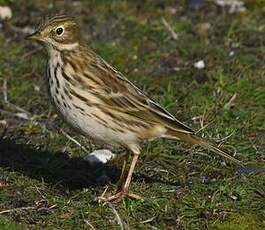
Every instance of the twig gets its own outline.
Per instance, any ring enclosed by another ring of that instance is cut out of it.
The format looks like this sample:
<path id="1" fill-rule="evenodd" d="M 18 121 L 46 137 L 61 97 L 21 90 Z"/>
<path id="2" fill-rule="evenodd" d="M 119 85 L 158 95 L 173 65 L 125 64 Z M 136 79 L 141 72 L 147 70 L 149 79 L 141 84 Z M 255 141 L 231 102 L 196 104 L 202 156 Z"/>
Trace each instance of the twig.
<path id="1" fill-rule="evenodd" d="M 24 210 L 36 209 L 35 208 L 37 207 L 33 206 L 29 206 L 27 207 L 23 207 L 11 209 L 0 211 L 0 214 L 8 213 L 13 212 Z"/>
<path id="2" fill-rule="evenodd" d="M 237 93 L 234 93 L 234 94 L 224 106 L 225 108 L 229 108 L 236 98 L 237 97 Z"/>
<path id="3" fill-rule="evenodd" d="M 213 123 L 213 121 L 212 121 L 208 123 L 195 132 L 195 134 L 198 134 L 199 133 Z"/>
<path id="4" fill-rule="evenodd" d="M 7 102 L 8 101 L 7 98 L 7 81 L 5 78 L 3 81 L 3 93 L 4 101 Z"/>
<path id="5" fill-rule="evenodd" d="M 204 109 L 203 115 L 202 115 L 195 117 L 192 118 L 193 121 L 198 119 L 200 124 L 201 128 L 194 133 L 197 134 L 199 133 L 206 128 L 211 124 L 214 122 L 212 121 L 204 125 L 204 121 L 206 116 L 206 112 Z"/>
<path id="6" fill-rule="evenodd" d="M 104 197 L 104 196 L 106 193 L 109 187 L 108 185 L 107 185 L 103 192 L 100 196 L 100 197 Z M 97 196 L 96 201 L 97 199 L 100 204 L 100 198 L 99 200 Z"/>
<path id="7" fill-rule="evenodd" d="M 236 99 L 237 95 L 237 93 L 235 93 L 231 98 L 228 103 L 230 104 Z"/>
<path id="8" fill-rule="evenodd" d="M 60 129 L 60 132 L 68 139 L 74 143 L 87 153 L 89 154 L 90 152 L 80 143 L 75 139 L 68 134 L 62 129 Z"/>
<path id="9" fill-rule="evenodd" d="M 50 210 L 58 206 L 56 205 L 58 204 L 53 204 L 55 205 L 50 205 L 52 206 L 48 207 L 48 210 Z"/>
<path id="10" fill-rule="evenodd" d="M 204 110 L 202 117 L 201 115 L 199 122 L 200 120 L 200 125 L 202 129 L 204 127 L 204 123 L 205 115 L 206 111 Z"/>
<path id="11" fill-rule="evenodd" d="M 218 141 L 219 143 L 220 141 L 220 146 L 222 142 L 228 139 L 233 135 L 234 135 L 235 131 L 232 131 L 230 134 L 223 138 Z"/>
<path id="12" fill-rule="evenodd" d="M 154 226 L 150 225 L 150 227 L 149 225 L 150 229 L 154 230 L 158 230 L 158 228 Z"/>
<path id="13" fill-rule="evenodd" d="M 35 53 L 36 53 L 42 49 L 41 45 L 40 47 L 34 48 L 36 49 L 31 50 L 23 55 L 22 54 L 22 59 L 24 59 L 34 54 Z"/>
<path id="14" fill-rule="evenodd" d="M 123 223 L 123 222 L 120 217 L 118 213 L 113 204 L 109 202 L 105 202 L 105 203 L 112 211 L 115 216 L 117 221 L 121 228 L 123 230 L 125 229 Z"/>
<path id="15" fill-rule="evenodd" d="M 17 33 L 21 33 L 26 34 L 33 33 L 34 29 L 30 27 L 26 27 L 22 28 L 12 25 L 10 25 L 10 29 Z"/>
<path id="16" fill-rule="evenodd" d="M 3 139 L 7 132 L 8 126 L 5 120 L 1 121 L 0 120 L 0 125 L 3 125 L 4 127 L 4 129 L 1 135 L 0 136 L 0 140 L 2 140 Z"/>
<path id="17" fill-rule="evenodd" d="M 171 36 L 174 40 L 178 40 L 179 35 L 177 34 L 166 20 L 165 18 L 161 18 L 163 19 L 161 20 L 163 24 L 170 34 Z"/>
<path id="18" fill-rule="evenodd" d="M 92 230 L 96 230 L 94 226 L 89 222 L 86 220 L 83 221 L 88 225 L 89 225 L 89 226 Z"/>
<path id="19" fill-rule="evenodd" d="M 16 105 L 9 102 L 8 100 L 8 96 L 7 81 L 5 78 L 3 81 L 3 88 L 2 86 L 3 92 L 4 102 L 10 107 L 22 113 L 24 113 L 28 115 L 31 114 L 22 108 Z"/>
<path id="20" fill-rule="evenodd" d="M 157 217 L 155 216 L 152 217 L 144 221 L 139 222 L 142 224 L 143 224 L 151 222 Z M 174 191 L 176 191 L 175 189 Z M 164 192 L 163 190 L 162 192 Z"/>
<path id="21" fill-rule="evenodd" d="M 8 111 L 6 111 L 2 109 L 0 109 L 0 113 L 3 113 L 1 114 L 6 115 L 18 118 L 25 120 L 31 120 L 31 117 L 28 117 L 28 115 L 24 113 L 16 113 Z"/>

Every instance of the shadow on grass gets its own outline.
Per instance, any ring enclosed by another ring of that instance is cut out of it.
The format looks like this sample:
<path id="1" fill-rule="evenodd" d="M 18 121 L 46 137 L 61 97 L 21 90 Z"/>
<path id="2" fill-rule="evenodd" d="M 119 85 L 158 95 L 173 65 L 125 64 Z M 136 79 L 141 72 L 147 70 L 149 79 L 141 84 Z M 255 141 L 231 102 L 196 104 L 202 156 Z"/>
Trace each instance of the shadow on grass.
<path id="1" fill-rule="evenodd" d="M 37 150 L 23 144 L 18 144 L 9 139 L 0 140 L 0 166 L 8 168 L 12 170 L 20 172 L 25 175 L 34 179 L 43 180 L 48 183 L 54 185 L 60 185 L 70 190 L 79 189 L 92 186 L 104 185 L 110 182 L 115 183 L 119 179 L 120 170 L 113 166 L 96 164 L 98 165 L 92 165 L 81 158 L 71 158 L 66 154 L 59 152 L 53 152 Z"/>
<path id="2" fill-rule="evenodd" d="M 13 140 L 5 139 L 0 141 L 0 167 L 5 167 L 11 170 L 17 171 L 31 178 L 42 180 L 54 186 L 61 186 L 70 190 L 80 189 L 90 187 L 102 186 L 109 183 L 115 183 L 118 181 L 121 171 L 116 166 L 99 164 L 93 165 L 81 158 L 71 158 L 66 154 L 59 152 L 40 151 L 33 149 L 26 145 L 22 144 L 18 144 Z M 140 180 L 146 183 L 155 183 L 155 182 L 172 185 L 179 186 L 178 182 L 165 181 L 157 177 L 151 177 L 141 174 L 134 175 L 134 180 Z"/>

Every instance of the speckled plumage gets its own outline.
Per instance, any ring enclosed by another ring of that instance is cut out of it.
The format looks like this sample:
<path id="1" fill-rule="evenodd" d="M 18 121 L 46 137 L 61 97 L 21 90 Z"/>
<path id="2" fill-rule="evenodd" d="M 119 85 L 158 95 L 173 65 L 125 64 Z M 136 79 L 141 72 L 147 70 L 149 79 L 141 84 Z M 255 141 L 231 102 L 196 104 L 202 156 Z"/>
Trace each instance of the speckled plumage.
<path id="1" fill-rule="evenodd" d="M 172 115 L 152 100 L 114 68 L 92 51 L 84 45 L 78 25 L 72 17 L 60 15 L 45 20 L 30 38 L 43 42 L 48 51 L 49 57 L 47 68 L 47 80 L 49 87 L 49 93 L 57 111 L 65 121 L 84 135 L 112 144 L 118 144 L 126 147 L 133 152 L 135 157 L 128 175 L 127 179 L 122 188 L 123 194 L 128 190 L 131 175 L 140 152 L 140 142 L 146 140 L 153 139 L 159 137 L 182 140 L 194 144 L 198 144 L 208 148 L 238 163 L 241 163 L 224 152 L 206 142 L 200 138 L 195 136 L 193 130 L 183 124 Z"/>

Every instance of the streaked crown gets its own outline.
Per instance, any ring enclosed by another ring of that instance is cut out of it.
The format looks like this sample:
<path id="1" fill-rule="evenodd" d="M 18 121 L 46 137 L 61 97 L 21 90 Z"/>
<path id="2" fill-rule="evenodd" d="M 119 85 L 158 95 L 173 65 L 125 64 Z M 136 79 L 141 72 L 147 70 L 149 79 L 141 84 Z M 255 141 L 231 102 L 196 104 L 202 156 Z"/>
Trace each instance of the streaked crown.
<path id="1" fill-rule="evenodd" d="M 27 39 L 36 40 L 43 42 L 47 45 L 55 48 L 60 50 L 69 49 L 70 49 L 77 46 L 81 40 L 80 30 L 78 25 L 74 18 L 66 15 L 55 15 L 55 16 L 44 19 L 40 24 L 36 31 L 32 34 L 27 37 Z"/>

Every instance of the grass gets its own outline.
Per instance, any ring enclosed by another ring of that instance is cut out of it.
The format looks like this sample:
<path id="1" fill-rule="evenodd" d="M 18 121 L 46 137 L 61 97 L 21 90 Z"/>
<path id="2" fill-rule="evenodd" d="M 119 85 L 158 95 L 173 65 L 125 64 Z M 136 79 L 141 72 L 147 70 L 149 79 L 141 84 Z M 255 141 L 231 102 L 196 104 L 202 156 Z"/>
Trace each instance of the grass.
<path id="1" fill-rule="evenodd" d="M 4 131 L 4 121 L 8 124 L 8 128 L 0 140 L 0 214 L 0 223 L 1 229 L 117 229 L 121 228 L 111 207 L 95 202 L 95 197 L 103 192 L 108 184 L 110 190 L 114 188 L 119 176 L 121 164 L 117 159 L 107 165 L 95 167 L 81 159 L 86 154 L 54 129 L 55 124 L 65 130 L 91 150 L 101 146 L 75 133 L 57 117 L 49 104 L 44 82 L 45 54 L 36 44 L 31 44 L 23 39 L 24 34 L 16 31 L 14 26 L 20 30 L 27 26 L 33 27 L 40 16 L 47 13 L 66 12 L 78 15 L 88 44 L 110 63 L 114 65 L 130 79 L 178 118 L 196 130 L 201 129 L 201 122 L 208 126 L 200 131 L 200 135 L 214 142 L 220 143 L 229 153 L 235 153 L 237 158 L 255 167 L 264 167 L 265 130 L 264 115 L 265 109 L 264 23 L 265 6 L 263 1 L 246 1 L 247 11 L 242 14 L 231 14 L 209 2 L 199 10 L 188 9 L 183 2 L 167 1 L 85 1 L 75 2 L 73 6 L 62 1 L 54 1 L 48 4 L 44 1 L 16 1 L 0 1 L 1 4 L 8 4 L 13 10 L 13 18 L 3 26 L 0 32 L 0 76 L 1 85 L 6 79 L 8 87 L 8 100 L 34 115 L 33 121 L 26 121 L 1 112 L 0 134 Z M 126 229 L 265 229 L 265 182 L 264 171 L 258 171 L 240 175 L 238 167 L 229 162 L 224 166 L 221 159 L 203 149 L 195 149 L 183 143 L 163 140 L 156 140 L 142 145 L 142 153 L 134 177 L 131 190 L 145 197 L 145 202 L 125 199 L 114 205 Z M 173 40 L 161 21 L 163 17 L 179 35 L 179 40 Z M 5 97 L 1 96 L 0 105 L 1 111 L 18 112 L 4 102 Z M 193 67 L 194 62 L 204 60 L 206 68 L 199 70 Z M 205 23 L 210 23 L 209 29 L 205 29 Z M 115 149 L 118 153 L 124 150 Z M 236 98 L 230 103 L 232 97 Z"/>

